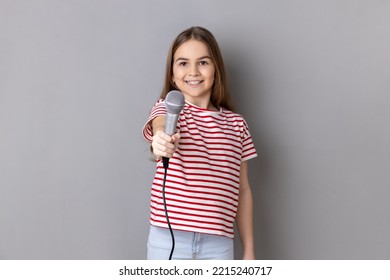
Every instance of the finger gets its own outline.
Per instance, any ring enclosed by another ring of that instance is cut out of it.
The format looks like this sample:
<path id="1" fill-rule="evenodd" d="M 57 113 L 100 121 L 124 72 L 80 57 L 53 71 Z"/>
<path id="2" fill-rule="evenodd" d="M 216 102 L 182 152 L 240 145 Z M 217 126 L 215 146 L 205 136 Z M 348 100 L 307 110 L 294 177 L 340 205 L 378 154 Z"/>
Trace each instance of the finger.
<path id="1" fill-rule="evenodd" d="M 177 133 L 176 134 L 172 136 L 174 146 L 173 150 L 176 151 L 179 145 L 180 135 L 181 134 Z"/>
<path id="2" fill-rule="evenodd" d="M 158 131 L 155 135 L 156 137 L 165 141 L 170 142 L 172 141 L 172 137 L 167 134 L 163 131 Z"/>
<path id="3" fill-rule="evenodd" d="M 166 152 L 170 150 L 173 150 L 175 146 L 174 143 L 169 142 L 162 139 L 157 136 L 155 137 L 153 137 L 152 146 L 154 149 L 159 150 Z"/>
<path id="4" fill-rule="evenodd" d="M 173 150 L 175 146 L 175 144 L 173 143 L 162 140 L 157 140 L 155 143 L 156 147 L 157 147 L 161 150 L 165 152 L 168 152 L 169 150 Z"/>
<path id="5" fill-rule="evenodd" d="M 169 149 L 173 149 L 174 147 L 173 141 L 172 137 L 169 136 L 165 134 L 166 135 L 159 135 L 155 134 L 157 135 L 153 136 L 153 142 L 157 143 L 166 147 Z"/>
<path id="6" fill-rule="evenodd" d="M 173 146 L 172 148 L 168 147 L 164 145 L 162 145 L 158 143 L 153 143 L 152 145 L 153 149 L 153 153 L 157 156 L 172 157 L 173 153 L 174 153 L 174 145 L 170 143 L 167 143 L 171 146 Z"/>
<path id="7" fill-rule="evenodd" d="M 181 136 L 180 133 L 176 133 L 171 137 L 173 142 L 178 142 L 179 141 Z"/>

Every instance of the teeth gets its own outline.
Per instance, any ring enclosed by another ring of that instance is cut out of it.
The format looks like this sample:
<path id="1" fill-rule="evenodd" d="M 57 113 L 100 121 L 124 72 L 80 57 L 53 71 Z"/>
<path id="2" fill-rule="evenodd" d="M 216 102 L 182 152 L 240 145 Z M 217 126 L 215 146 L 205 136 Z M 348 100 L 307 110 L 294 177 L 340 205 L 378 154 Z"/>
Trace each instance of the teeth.
<path id="1" fill-rule="evenodd" d="M 201 83 L 201 81 L 188 81 L 186 82 L 190 85 L 197 85 Z"/>

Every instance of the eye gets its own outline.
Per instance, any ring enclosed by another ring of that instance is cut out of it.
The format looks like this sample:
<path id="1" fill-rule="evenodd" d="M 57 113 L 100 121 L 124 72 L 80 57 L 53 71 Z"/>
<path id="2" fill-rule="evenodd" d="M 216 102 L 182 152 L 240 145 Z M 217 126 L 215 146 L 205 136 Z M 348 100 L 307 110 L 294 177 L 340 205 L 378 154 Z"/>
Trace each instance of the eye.
<path id="1" fill-rule="evenodd" d="M 182 61 L 177 64 L 180 66 L 186 66 L 189 64 L 187 62 L 183 61 Z"/>
<path id="2" fill-rule="evenodd" d="M 204 60 L 203 60 L 199 62 L 200 65 L 205 66 L 209 64 L 208 61 Z"/>

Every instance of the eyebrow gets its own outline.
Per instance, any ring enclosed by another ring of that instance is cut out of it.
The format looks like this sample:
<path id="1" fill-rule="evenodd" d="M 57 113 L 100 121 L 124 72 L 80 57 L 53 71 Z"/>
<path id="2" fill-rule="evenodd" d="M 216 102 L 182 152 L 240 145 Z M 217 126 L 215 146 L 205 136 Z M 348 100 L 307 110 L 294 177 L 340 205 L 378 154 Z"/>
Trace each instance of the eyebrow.
<path id="1" fill-rule="evenodd" d="M 186 58 L 184 58 L 180 57 L 176 59 L 175 62 L 179 61 L 180 60 L 188 61 L 190 59 Z M 211 61 L 211 57 L 207 56 L 204 56 L 199 58 L 196 60 L 210 59 Z"/>

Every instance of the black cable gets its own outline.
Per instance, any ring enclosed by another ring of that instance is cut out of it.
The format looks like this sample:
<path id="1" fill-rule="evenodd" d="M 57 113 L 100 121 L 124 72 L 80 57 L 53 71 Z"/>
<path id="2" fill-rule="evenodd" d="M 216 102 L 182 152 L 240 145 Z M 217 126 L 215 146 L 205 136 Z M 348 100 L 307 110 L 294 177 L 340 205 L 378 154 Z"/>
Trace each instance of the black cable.
<path id="1" fill-rule="evenodd" d="M 166 181 L 167 171 L 169 164 L 169 158 L 163 157 L 164 176 L 163 180 L 162 191 L 163 201 L 165 213 L 166 218 L 170 232 L 172 240 L 172 248 L 170 254 L 169 259 L 171 261 L 175 246 L 175 240 L 173 231 L 169 220 L 166 202 L 165 191 L 165 185 Z"/>

